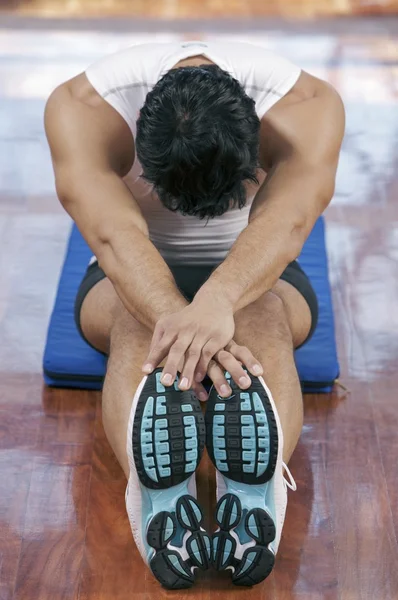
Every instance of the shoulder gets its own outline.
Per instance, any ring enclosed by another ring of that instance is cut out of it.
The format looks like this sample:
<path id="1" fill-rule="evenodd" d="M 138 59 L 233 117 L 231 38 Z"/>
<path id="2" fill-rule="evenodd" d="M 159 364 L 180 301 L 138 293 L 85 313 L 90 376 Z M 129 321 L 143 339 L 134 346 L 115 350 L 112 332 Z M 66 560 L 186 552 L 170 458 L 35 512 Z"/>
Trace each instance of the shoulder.
<path id="1" fill-rule="evenodd" d="M 134 141 L 128 125 L 118 112 L 100 96 L 90 83 L 83 72 L 72 79 L 65 82 L 56 88 L 47 100 L 44 117 L 46 134 L 52 151 L 58 154 L 80 156 L 88 151 L 94 155 L 102 154 L 111 157 L 117 171 L 123 173 L 128 172 L 134 160 Z"/>
<path id="2" fill-rule="evenodd" d="M 320 156 L 331 146 L 340 147 L 345 127 L 345 112 L 342 100 L 336 89 L 330 84 L 303 71 L 295 84 L 288 93 L 275 104 L 261 119 L 260 142 L 260 158 L 262 165 L 270 166 L 279 153 L 299 152 L 308 156 Z"/>

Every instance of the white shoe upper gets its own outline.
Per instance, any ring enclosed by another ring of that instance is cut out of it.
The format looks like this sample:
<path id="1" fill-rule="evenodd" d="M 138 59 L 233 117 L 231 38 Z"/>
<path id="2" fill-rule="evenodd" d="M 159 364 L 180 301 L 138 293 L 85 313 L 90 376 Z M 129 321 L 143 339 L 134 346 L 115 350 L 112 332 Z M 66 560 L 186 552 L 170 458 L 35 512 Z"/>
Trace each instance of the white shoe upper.
<path id="1" fill-rule="evenodd" d="M 259 379 L 267 394 L 274 412 L 278 434 L 278 452 L 275 470 L 273 477 L 267 484 L 265 499 L 266 508 L 273 519 L 276 530 L 275 540 L 269 546 L 275 555 L 279 546 L 284 522 L 287 504 L 287 487 L 296 491 L 296 485 L 287 466 L 283 462 L 283 433 L 277 410 L 271 393 L 261 376 Z M 125 498 L 127 511 L 133 535 L 137 546 L 146 564 L 149 558 L 147 544 L 144 538 L 145 533 L 142 511 L 143 500 L 146 488 L 141 484 L 136 470 L 132 445 L 132 436 L 134 420 L 139 397 L 148 377 L 144 377 L 137 390 L 133 400 L 128 424 L 127 439 L 127 451 L 130 468 L 130 475 L 126 490 Z M 217 483 L 217 501 L 221 498 L 228 490 L 223 476 L 217 471 L 216 475 Z M 189 493 L 195 498 L 197 498 L 195 474 L 194 472 L 188 482 Z M 288 475 L 289 481 L 285 479 L 283 472 L 284 468 Z"/>
<path id="2" fill-rule="evenodd" d="M 128 423 L 127 436 L 127 452 L 130 469 L 130 474 L 125 494 L 126 507 L 134 539 L 142 557 L 147 563 L 147 553 L 143 537 L 142 524 L 142 507 L 141 486 L 136 469 L 133 453 L 132 442 L 132 435 L 135 413 L 139 397 L 148 377 L 144 377 L 137 389 L 132 404 Z"/>
<path id="3" fill-rule="evenodd" d="M 283 452 L 284 440 L 283 433 L 277 409 L 271 393 L 269 389 L 265 383 L 263 377 L 258 378 L 265 389 L 273 409 L 277 426 L 278 436 L 278 453 L 275 471 L 273 476 L 268 485 L 266 501 L 269 508 L 274 509 L 273 514 L 276 531 L 276 535 L 274 541 L 269 545 L 275 555 L 278 550 L 282 533 L 285 517 L 287 505 L 287 486 L 294 490 L 298 489 L 287 466 L 283 461 Z M 285 478 L 283 472 L 284 468 L 287 472 L 291 482 L 289 484 Z"/>
<path id="4" fill-rule="evenodd" d="M 133 453 L 132 440 L 134 420 L 139 398 L 147 380 L 147 376 L 145 376 L 138 387 L 133 400 L 128 423 L 127 438 L 127 452 L 130 469 L 130 474 L 126 489 L 125 498 L 127 512 L 135 542 L 144 561 L 148 564 L 150 556 L 153 552 L 148 546 L 145 539 L 146 532 L 146 528 L 143 516 L 143 501 L 150 502 L 149 495 L 139 479 L 137 472 Z M 197 498 L 196 482 L 195 473 L 193 473 L 187 483 L 188 491 L 193 498 Z M 162 490 L 157 493 L 161 494 Z"/>
<path id="5" fill-rule="evenodd" d="M 278 452 L 275 470 L 273 477 L 266 485 L 267 486 L 265 499 L 267 511 L 272 516 L 276 530 L 275 538 L 269 546 L 273 553 L 277 553 L 280 542 L 286 512 L 287 502 L 287 488 L 294 490 L 298 489 L 287 466 L 283 461 L 283 446 L 284 442 L 283 433 L 277 409 L 271 393 L 263 378 L 259 376 L 259 380 L 263 386 L 269 399 L 274 413 L 277 426 L 278 436 Z M 217 487 L 217 502 L 227 491 L 227 486 L 221 473 L 217 471 L 216 475 Z M 290 480 L 285 479 L 283 472 L 285 469 Z"/>

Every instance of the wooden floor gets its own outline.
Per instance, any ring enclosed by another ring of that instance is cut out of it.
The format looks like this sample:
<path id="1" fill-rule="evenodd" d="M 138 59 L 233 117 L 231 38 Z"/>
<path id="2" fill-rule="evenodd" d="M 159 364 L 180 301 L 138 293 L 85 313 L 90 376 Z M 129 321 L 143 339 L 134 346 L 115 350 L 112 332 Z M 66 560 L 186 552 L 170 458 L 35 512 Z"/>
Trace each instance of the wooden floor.
<path id="1" fill-rule="evenodd" d="M 331 81 L 342 93 L 347 109 L 347 133 L 341 159 L 335 200 L 327 212 L 329 253 L 342 381 L 350 392 L 337 388 L 333 394 L 305 397 L 305 428 L 291 465 L 299 490 L 291 494 L 281 547 L 274 572 L 265 583 L 249 591 L 232 588 L 228 576 L 218 577 L 212 570 L 202 575 L 192 591 L 172 593 L 163 591 L 144 566 L 133 543 L 124 507 L 125 480 L 103 434 L 99 393 L 46 389 L 41 378 L 41 354 L 70 222 L 55 199 L 52 172 L 42 124 L 43 103 L 53 87 L 78 72 L 101 55 L 134 42 L 173 39 L 177 34 L 163 32 L 147 35 L 142 25 L 128 32 L 62 29 L 49 31 L 30 28 L 0 29 L 0 368 L 0 600 L 156 600 L 164 598 L 275 600 L 398 600 L 398 503 L 397 466 L 398 444 L 398 107 L 398 20 L 386 21 L 364 21 L 354 28 L 334 26 L 330 32 L 315 22 L 296 32 L 291 25 L 270 30 L 220 29 L 218 36 L 251 40 L 292 56 L 302 67 Z M 200 496 L 208 514 L 214 503 L 214 477 L 207 461 L 202 462 L 199 477 Z"/>

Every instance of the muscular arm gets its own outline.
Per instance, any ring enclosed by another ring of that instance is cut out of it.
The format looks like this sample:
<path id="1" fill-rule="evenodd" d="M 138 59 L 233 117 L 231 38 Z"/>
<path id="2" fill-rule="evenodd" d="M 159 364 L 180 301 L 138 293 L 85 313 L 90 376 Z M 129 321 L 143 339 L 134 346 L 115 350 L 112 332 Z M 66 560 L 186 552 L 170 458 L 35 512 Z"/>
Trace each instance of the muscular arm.
<path id="1" fill-rule="evenodd" d="M 148 238 L 148 228 L 137 203 L 124 183 L 122 177 L 130 168 L 134 160 L 134 140 L 127 125 L 118 113 L 89 88 L 86 79 L 74 87 L 68 82 L 54 91 L 47 103 L 45 114 L 45 126 L 54 166 L 57 193 L 61 202 L 76 223 L 128 311 L 141 322 L 153 330 L 159 318 L 170 311 L 171 305 L 176 311 L 188 304 L 177 289 L 172 275 L 164 260 Z"/>
<path id="2" fill-rule="evenodd" d="M 261 132 L 263 140 L 262 163 L 268 172 L 268 176 L 254 199 L 248 225 L 238 238 L 224 262 L 219 266 L 197 294 L 198 298 L 221 293 L 227 297 L 236 311 L 251 303 L 272 288 L 289 262 L 297 258 L 316 220 L 327 206 L 333 195 L 339 154 L 344 131 L 344 108 L 336 91 L 326 84 L 303 73 L 295 90 L 268 112 L 262 123 Z M 306 91 L 313 81 L 317 82 L 311 95 Z"/>
<path id="3" fill-rule="evenodd" d="M 45 115 L 45 126 L 53 160 L 57 191 L 60 201 L 76 223 L 130 314 L 153 331 L 159 330 L 168 318 L 176 319 L 170 328 L 170 336 L 166 336 L 170 347 L 177 336 L 175 323 L 180 324 L 185 321 L 182 313 L 190 315 L 188 329 L 192 331 L 211 320 L 219 322 L 218 315 L 211 314 L 211 307 L 207 306 L 207 312 L 202 318 L 179 292 L 169 268 L 155 247 L 148 238 L 148 228 L 137 203 L 121 178 L 129 171 L 134 160 L 134 142 L 127 124 L 112 108 L 95 93 L 84 76 L 78 76 L 78 84 L 74 90 L 67 83 L 54 91 L 47 104 Z M 221 394 L 221 385 L 226 383 L 223 371 L 214 361 L 208 373 Z M 230 355 L 229 369 L 238 382 L 240 375 L 245 375 L 239 362 Z M 241 358 L 250 370 L 257 362 L 249 351 L 238 347 L 239 351 L 245 350 Z M 206 392 L 200 383 L 183 384 L 180 380 L 180 389 L 187 389 L 192 386 L 197 393 Z M 172 385 L 181 356 L 177 361 L 170 381 L 164 381 L 165 385 Z M 232 334 L 224 344 L 231 341 Z M 159 357 L 153 368 L 161 361 Z M 148 374 L 152 369 L 145 368 Z"/>

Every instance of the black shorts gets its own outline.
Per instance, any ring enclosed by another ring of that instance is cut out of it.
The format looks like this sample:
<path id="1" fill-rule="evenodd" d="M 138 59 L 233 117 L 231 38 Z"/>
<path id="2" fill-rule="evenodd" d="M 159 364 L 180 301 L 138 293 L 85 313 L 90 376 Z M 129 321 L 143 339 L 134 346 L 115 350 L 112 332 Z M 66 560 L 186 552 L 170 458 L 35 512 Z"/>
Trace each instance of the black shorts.
<path id="1" fill-rule="evenodd" d="M 311 315 L 311 327 L 308 336 L 301 346 L 307 342 L 311 337 L 316 327 L 318 320 L 318 304 L 316 295 L 308 277 L 296 260 L 287 266 L 280 278 L 289 283 L 299 291 L 306 301 L 310 309 Z M 212 266 L 198 266 L 194 267 L 180 266 L 170 266 L 172 273 L 179 288 L 189 302 L 191 301 L 198 290 L 208 278 L 217 265 Z M 78 290 L 75 302 L 75 322 L 80 333 L 83 338 L 88 343 L 83 333 L 80 322 L 81 308 L 85 298 L 90 290 L 100 281 L 106 277 L 106 275 L 99 265 L 97 260 L 89 265 Z"/>

